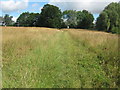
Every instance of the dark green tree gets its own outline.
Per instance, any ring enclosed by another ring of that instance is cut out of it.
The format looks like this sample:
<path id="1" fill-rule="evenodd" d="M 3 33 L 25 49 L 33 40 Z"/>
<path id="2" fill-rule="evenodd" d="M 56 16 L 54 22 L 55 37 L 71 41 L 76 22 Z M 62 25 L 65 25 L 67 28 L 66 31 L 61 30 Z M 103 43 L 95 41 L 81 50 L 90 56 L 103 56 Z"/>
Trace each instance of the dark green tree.
<path id="1" fill-rule="evenodd" d="M 36 21 L 37 23 L 38 17 L 41 15 L 38 13 L 30 13 L 27 21 L 29 22 L 29 26 L 36 26 Z"/>
<path id="2" fill-rule="evenodd" d="M 78 28 L 87 29 L 91 28 L 93 24 L 94 18 L 92 14 L 86 10 L 83 10 L 81 13 L 79 10 L 78 15 L 78 20 L 77 18 L 78 22 L 77 28 L 78 26 Z"/>
<path id="3" fill-rule="evenodd" d="M 99 16 L 96 23 L 96 28 L 99 30 L 101 30 L 114 33 L 120 33 L 120 3 L 111 3 L 106 7 L 105 8 Z"/>
<path id="4" fill-rule="evenodd" d="M 29 26 L 29 22 L 27 22 L 27 21 L 29 17 L 29 12 L 25 12 L 23 13 L 18 17 L 17 22 L 19 25 L 20 26 Z"/>
<path id="5" fill-rule="evenodd" d="M 110 19 L 109 21 L 107 13 L 104 12 L 103 11 L 97 19 L 96 26 L 98 29 L 99 30 L 108 31 L 110 27 Z"/>
<path id="6" fill-rule="evenodd" d="M 40 14 L 38 13 L 33 13 L 25 12 L 21 14 L 18 18 L 16 23 L 20 26 L 27 26 L 25 27 L 32 26 L 36 26 L 36 22 Z"/>
<path id="7" fill-rule="evenodd" d="M 38 20 L 36 24 L 37 26 L 44 27 L 57 28 L 61 28 L 62 24 L 62 22 L 63 22 L 61 18 L 62 18 L 62 14 L 59 8 L 55 6 L 49 4 L 45 4 L 47 5 L 43 5 L 45 6 L 43 7 L 40 15 Z"/>

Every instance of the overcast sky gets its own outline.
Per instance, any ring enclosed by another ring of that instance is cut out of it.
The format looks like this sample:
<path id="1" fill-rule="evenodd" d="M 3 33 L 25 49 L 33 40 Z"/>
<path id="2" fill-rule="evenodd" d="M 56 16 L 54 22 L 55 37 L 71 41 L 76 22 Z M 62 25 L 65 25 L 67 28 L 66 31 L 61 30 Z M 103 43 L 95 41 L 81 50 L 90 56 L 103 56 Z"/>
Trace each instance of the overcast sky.
<path id="1" fill-rule="evenodd" d="M 18 16 L 23 12 L 27 11 L 32 12 L 38 12 L 38 13 L 40 12 L 42 7 L 46 4 L 48 3 L 59 7 L 62 11 L 67 10 L 78 10 L 80 11 L 84 9 L 87 10 L 93 14 L 95 18 L 98 17 L 99 13 L 109 4 L 112 2 L 117 2 L 120 0 L 1 0 L 0 3 L 0 9 L 3 11 L 0 11 L 0 16 L 5 14 L 7 13 L 13 16 L 14 17 L 13 20 L 15 21 Z"/>

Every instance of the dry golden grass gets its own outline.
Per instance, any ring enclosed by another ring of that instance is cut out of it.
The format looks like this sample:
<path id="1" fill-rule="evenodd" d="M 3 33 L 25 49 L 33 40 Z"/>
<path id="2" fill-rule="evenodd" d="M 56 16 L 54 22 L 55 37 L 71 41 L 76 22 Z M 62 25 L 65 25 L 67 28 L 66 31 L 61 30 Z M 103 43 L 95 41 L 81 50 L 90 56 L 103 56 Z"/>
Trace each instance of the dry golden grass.
<path id="1" fill-rule="evenodd" d="M 56 29 L 40 27 L 2 27 L 3 35 L 3 42 L 2 40 L 3 46 L 6 42 L 7 43 L 6 45 L 10 42 L 19 43 L 19 45 L 17 46 L 24 48 L 22 49 L 26 49 L 30 47 L 32 45 L 29 45 L 25 46 L 25 43 L 22 42 L 27 42 L 29 40 L 33 45 L 32 41 L 40 42 L 44 42 L 50 39 L 52 37 L 50 36 L 55 36 L 55 34 L 59 33 L 64 31 L 65 32 L 67 31 L 71 36 L 77 40 L 82 41 L 82 43 L 87 45 L 93 48 L 99 48 L 100 46 L 104 48 L 109 49 L 113 48 L 113 50 L 117 50 L 118 48 L 118 37 L 119 39 L 118 35 L 104 32 L 97 31 L 93 31 L 81 29 Z"/>
<path id="2" fill-rule="evenodd" d="M 15 38 L 14 39 L 20 38 L 21 36 L 25 36 L 22 38 L 28 37 L 32 38 L 41 37 L 42 35 L 42 33 L 46 33 L 47 35 L 55 33 L 55 31 L 53 31 L 55 29 L 44 28 L 40 28 L 30 27 L 2 27 L 3 33 L 3 41 L 7 42 L 5 41 L 8 40 Z M 53 30 L 51 31 L 49 30 Z"/>
<path id="3" fill-rule="evenodd" d="M 42 28 L 26 27 L 2 27 L 2 37 L 3 51 L 7 52 L 8 50 L 8 48 L 16 48 L 16 50 L 12 53 L 16 52 L 15 53 L 20 56 L 23 55 L 25 55 L 25 53 L 29 52 L 30 49 L 34 49 L 37 45 L 35 44 L 43 42 L 41 43 L 43 43 L 50 39 L 52 35 L 53 35 L 57 32 L 53 29 L 51 32 L 51 29 L 47 28 Z M 4 58 L 3 56 L 3 60 L 5 60 Z"/>
<path id="4" fill-rule="evenodd" d="M 96 31 L 85 30 L 81 29 L 75 30 L 76 29 L 71 29 L 70 32 L 72 35 L 78 38 L 79 38 L 84 41 L 88 42 L 91 46 L 95 46 L 100 45 L 106 43 L 110 44 L 108 43 L 111 42 L 115 44 L 116 45 L 118 45 L 118 37 L 119 39 L 118 35 L 104 32 Z"/>

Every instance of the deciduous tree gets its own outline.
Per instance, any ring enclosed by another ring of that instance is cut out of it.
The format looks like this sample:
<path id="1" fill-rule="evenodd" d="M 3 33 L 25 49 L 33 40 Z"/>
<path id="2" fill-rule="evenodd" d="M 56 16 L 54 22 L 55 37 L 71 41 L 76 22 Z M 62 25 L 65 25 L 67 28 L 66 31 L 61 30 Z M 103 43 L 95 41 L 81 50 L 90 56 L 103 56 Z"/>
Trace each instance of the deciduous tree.
<path id="1" fill-rule="evenodd" d="M 42 9 L 41 13 L 37 22 L 37 26 L 45 27 L 56 28 L 61 28 L 62 24 L 62 15 L 61 10 L 57 7 L 53 5 L 48 4 L 44 5 L 44 7 Z"/>

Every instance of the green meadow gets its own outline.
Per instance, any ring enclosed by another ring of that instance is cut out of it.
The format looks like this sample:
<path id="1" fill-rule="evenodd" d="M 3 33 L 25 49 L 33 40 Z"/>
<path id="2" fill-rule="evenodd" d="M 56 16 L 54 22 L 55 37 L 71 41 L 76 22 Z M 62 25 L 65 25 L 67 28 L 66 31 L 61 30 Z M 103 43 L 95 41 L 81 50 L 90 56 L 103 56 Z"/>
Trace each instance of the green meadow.
<path id="1" fill-rule="evenodd" d="M 58 88 L 118 88 L 119 86 L 118 78 L 120 74 L 119 73 L 118 67 L 120 58 L 119 59 L 118 48 L 118 36 L 119 35 L 102 32 L 96 31 L 92 31 L 80 29 L 59 29 L 61 30 L 55 29 L 45 28 L 25 27 L 3 27 L 2 30 L 2 34 L 3 38 L 2 43 L 2 54 L 3 52 L 2 59 L 3 66 L 2 69 L 2 82 L 3 88 Z"/>

